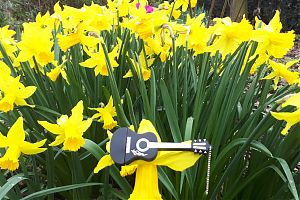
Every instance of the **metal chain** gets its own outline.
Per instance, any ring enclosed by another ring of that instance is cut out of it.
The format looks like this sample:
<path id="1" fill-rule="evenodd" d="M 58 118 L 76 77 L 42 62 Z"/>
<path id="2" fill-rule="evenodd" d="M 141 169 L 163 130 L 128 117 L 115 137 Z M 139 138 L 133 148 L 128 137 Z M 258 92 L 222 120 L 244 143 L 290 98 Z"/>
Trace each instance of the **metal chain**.
<path id="1" fill-rule="evenodd" d="M 209 149 L 208 158 L 207 173 L 206 184 L 206 188 L 205 192 L 207 196 L 209 189 L 210 176 L 211 162 L 212 147 L 210 145 Z"/>

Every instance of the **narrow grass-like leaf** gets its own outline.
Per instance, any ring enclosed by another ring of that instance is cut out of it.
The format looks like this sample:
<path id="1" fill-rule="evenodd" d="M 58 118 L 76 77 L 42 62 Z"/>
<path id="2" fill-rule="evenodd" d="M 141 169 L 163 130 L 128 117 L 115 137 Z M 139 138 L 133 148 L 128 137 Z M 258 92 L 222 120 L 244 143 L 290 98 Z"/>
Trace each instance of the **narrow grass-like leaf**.
<path id="1" fill-rule="evenodd" d="M 158 175 L 159 179 L 162 183 L 172 195 L 176 200 L 179 200 L 179 197 L 177 192 L 173 184 L 170 180 L 167 175 L 162 168 L 159 167 L 158 170 Z"/>
<path id="2" fill-rule="evenodd" d="M 47 195 L 61 192 L 66 191 L 82 188 L 86 187 L 97 186 L 101 186 L 104 184 L 102 183 L 81 183 L 79 184 L 75 184 L 69 185 L 58 187 L 47 189 L 37 192 L 36 192 L 25 197 L 20 200 L 29 200 L 46 196 Z"/>
<path id="3" fill-rule="evenodd" d="M 3 199 L 12 188 L 20 182 L 28 178 L 23 177 L 23 175 L 18 174 L 16 175 L 15 175 L 7 180 L 7 181 L 4 185 L 0 187 L 0 199 Z"/>

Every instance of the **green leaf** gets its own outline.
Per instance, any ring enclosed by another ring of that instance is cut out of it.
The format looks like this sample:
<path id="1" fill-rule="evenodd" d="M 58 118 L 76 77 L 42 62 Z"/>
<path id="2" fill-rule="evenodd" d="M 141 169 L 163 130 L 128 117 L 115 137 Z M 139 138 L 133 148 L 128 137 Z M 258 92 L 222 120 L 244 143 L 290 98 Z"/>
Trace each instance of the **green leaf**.
<path id="1" fill-rule="evenodd" d="M 131 186 L 129 184 L 126 180 L 126 179 L 120 176 L 118 168 L 116 166 L 112 166 L 110 169 L 110 174 L 112 177 L 122 189 L 126 196 L 128 196 L 131 194 L 132 190 Z M 104 151 L 94 142 L 88 139 L 85 139 L 85 143 L 84 148 L 90 152 L 97 160 L 100 160 L 101 157 L 105 155 Z"/>
<path id="2" fill-rule="evenodd" d="M 69 185 L 58 187 L 47 189 L 40 191 L 36 192 L 25 197 L 20 200 L 28 200 L 37 198 L 42 197 L 47 195 L 61 192 L 66 191 L 72 190 L 80 188 L 95 186 L 101 186 L 104 184 L 102 183 L 81 183 L 79 184 L 75 184 Z"/>
<path id="3" fill-rule="evenodd" d="M 160 83 L 162 97 L 165 108 L 165 110 L 171 131 L 173 138 L 175 142 L 180 142 L 182 141 L 181 132 L 178 124 L 178 120 L 176 116 L 176 112 L 175 111 L 169 94 L 168 89 L 163 79 Z"/>
<path id="4" fill-rule="evenodd" d="M 179 200 L 179 197 L 177 192 L 173 184 L 170 180 L 166 173 L 165 172 L 161 167 L 158 167 L 158 175 L 159 179 L 161 182 L 167 189 L 172 195 L 176 200 Z"/>
<path id="5" fill-rule="evenodd" d="M 287 178 L 287 180 L 288 186 L 295 200 L 299 200 L 299 196 L 297 190 L 294 180 L 292 173 L 287 163 L 284 159 L 280 158 L 275 158 L 280 164 Z"/>
<path id="6" fill-rule="evenodd" d="M 0 199 L 3 199 L 12 188 L 20 182 L 28 178 L 23 177 L 23 174 L 18 174 L 16 175 L 15 175 L 7 180 L 7 181 L 4 185 L 0 187 Z"/>

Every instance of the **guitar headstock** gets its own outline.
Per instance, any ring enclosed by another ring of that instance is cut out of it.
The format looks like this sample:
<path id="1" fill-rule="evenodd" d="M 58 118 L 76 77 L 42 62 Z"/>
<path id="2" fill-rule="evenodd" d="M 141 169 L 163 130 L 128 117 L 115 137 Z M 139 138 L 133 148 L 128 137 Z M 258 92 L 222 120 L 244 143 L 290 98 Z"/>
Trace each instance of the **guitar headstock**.
<path id="1" fill-rule="evenodd" d="M 199 140 L 194 140 L 192 143 L 192 148 L 195 153 L 197 153 L 207 155 L 211 149 L 211 145 L 205 140 L 207 139 L 197 139 Z"/>

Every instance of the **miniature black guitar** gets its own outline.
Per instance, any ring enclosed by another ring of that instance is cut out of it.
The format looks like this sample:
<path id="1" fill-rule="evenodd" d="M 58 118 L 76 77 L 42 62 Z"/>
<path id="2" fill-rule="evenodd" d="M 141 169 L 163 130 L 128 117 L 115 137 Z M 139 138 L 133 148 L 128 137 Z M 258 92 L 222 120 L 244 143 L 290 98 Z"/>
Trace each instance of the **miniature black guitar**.
<path id="1" fill-rule="evenodd" d="M 196 153 L 204 154 L 207 155 L 211 147 L 206 140 L 195 140 L 191 143 L 179 143 L 161 142 L 157 142 L 157 139 L 154 133 L 150 132 L 145 133 L 141 134 L 138 134 L 128 128 L 119 128 L 113 135 L 111 140 L 110 149 L 110 154 L 115 163 L 120 165 L 127 164 L 131 163 L 132 161 L 140 159 L 141 160 L 150 161 L 154 160 L 157 155 L 158 150 L 185 151 L 192 151 Z"/>

